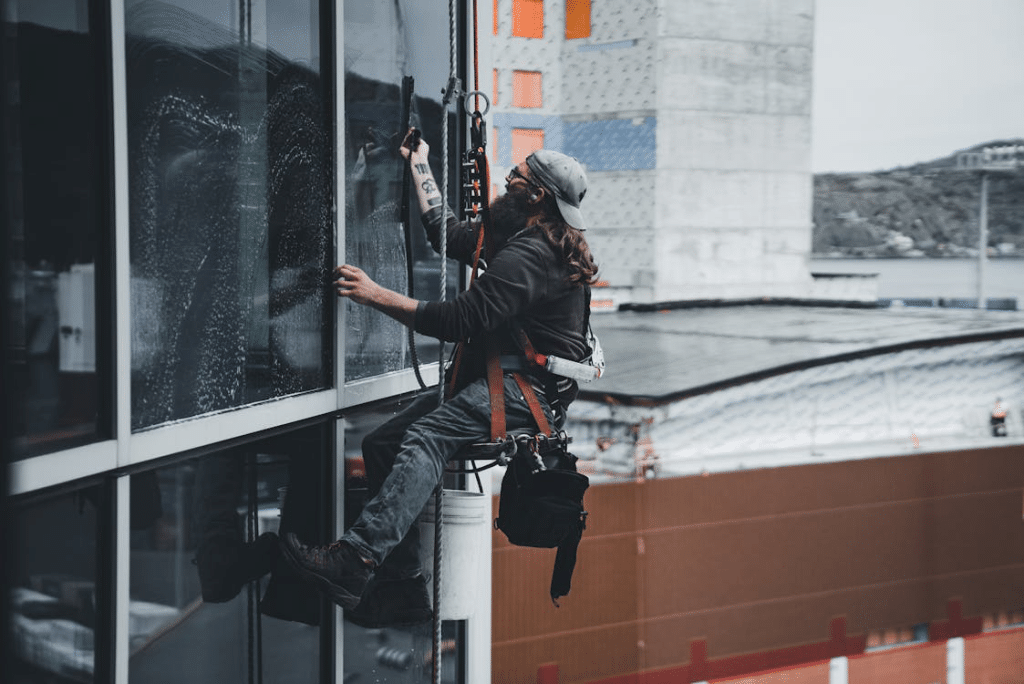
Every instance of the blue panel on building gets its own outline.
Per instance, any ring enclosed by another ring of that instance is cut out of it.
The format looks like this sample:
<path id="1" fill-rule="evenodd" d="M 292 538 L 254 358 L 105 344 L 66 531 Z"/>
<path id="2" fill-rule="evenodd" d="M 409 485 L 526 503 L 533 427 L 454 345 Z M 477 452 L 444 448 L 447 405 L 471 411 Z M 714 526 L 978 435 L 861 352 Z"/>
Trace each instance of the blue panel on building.
<path id="1" fill-rule="evenodd" d="M 656 165 L 656 130 L 657 118 L 645 117 L 636 124 L 633 119 L 615 119 L 586 122 L 565 122 L 564 127 L 564 147 L 562 151 L 576 158 L 592 171 L 604 171 L 654 169 Z"/>
<path id="2" fill-rule="evenodd" d="M 656 165 L 656 117 L 645 117 L 635 124 L 633 119 L 614 119 L 585 122 L 564 122 L 561 117 L 516 112 L 512 113 L 494 113 L 490 125 L 499 130 L 497 159 L 500 166 L 511 166 L 511 130 L 515 128 L 540 129 L 545 130 L 545 148 L 558 150 L 575 157 L 591 171 L 605 171 L 654 169 Z"/>

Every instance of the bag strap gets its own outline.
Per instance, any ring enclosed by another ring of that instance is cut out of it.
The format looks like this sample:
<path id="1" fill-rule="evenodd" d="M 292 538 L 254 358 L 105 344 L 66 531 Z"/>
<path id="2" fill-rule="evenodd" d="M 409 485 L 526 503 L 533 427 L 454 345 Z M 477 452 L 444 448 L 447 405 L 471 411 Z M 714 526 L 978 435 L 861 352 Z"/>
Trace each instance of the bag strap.
<path id="1" fill-rule="evenodd" d="M 571 581 L 577 558 L 577 552 L 585 524 L 584 519 L 581 518 L 580 524 L 572 530 L 557 548 L 550 588 L 551 599 L 555 606 L 559 608 L 558 599 L 569 594 L 571 586 Z"/>

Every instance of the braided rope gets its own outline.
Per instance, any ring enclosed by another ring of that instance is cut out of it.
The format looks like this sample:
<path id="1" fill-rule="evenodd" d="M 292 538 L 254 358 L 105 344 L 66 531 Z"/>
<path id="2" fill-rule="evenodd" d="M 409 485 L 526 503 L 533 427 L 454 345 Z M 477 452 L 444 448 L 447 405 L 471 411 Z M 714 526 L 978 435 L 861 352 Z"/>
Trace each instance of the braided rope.
<path id="1" fill-rule="evenodd" d="M 455 0 L 449 0 L 449 78 L 442 111 L 442 219 L 440 233 L 440 301 L 447 301 L 447 233 L 450 153 L 449 146 L 449 126 L 448 103 L 453 100 L 458 103 L 456 74 L 457 62 L 457 33 Z M 432 681 L 436 684 L 441 684 L 441 635 L 440 600 L 442 555 L 443 473 L 435 491 L 435 503 L 433 593 Z M 444 373 L 444 342 L 440 344 L 439 363 L 438 404 L 443 403 L 445 390 Z"/>

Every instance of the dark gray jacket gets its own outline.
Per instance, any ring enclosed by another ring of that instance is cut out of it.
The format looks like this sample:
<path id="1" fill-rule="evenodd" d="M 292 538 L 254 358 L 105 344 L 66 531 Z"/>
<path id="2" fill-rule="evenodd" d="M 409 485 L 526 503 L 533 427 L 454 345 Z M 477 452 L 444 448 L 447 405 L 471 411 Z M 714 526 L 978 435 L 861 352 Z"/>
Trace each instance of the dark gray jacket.
<path id="1" fill-rule="evenodd" d="M 421 302 L 416 313 L 415 331 L 448 341 L 467 341 L 458 385 L 486 375 L 486 362 L 483 342 L 485 333 L 495 333 L 502 354 L 523 354 L 515 329 L 516 323 L 525 331 L 537 352 L 575 361 L 582 361 L 590 352 L 585 335 L 585 315 L 589 300 L 589 286 L 572 285 L 567 278 L 569 272 L 562 256 L 538 231 L 526 229 L 509 238 L 489 259 L 486 254 L 487 269 L 468 289 L 448 302 Z M 449 212 L 447 235 L 447 256 L 471 266 L 477 239 L 477 233 L 470 224 L 460 222 Z M 439 208 L 422 215 L 427 235 L 435 251 L 439 251 L 441 215 Z M 574 381 L 559 382 L 558 393 L 565 406 L 575 397 L 577 389 Z"/>

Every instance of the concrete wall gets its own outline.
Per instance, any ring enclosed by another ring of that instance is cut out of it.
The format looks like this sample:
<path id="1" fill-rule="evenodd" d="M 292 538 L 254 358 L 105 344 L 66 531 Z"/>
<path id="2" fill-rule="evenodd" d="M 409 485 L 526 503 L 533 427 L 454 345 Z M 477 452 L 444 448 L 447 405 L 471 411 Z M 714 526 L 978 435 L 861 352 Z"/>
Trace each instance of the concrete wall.
<path id="1" fill-rule="evenodd" d="M 656 192 L 659 199 L 655 220 L 655 301 L 759 296 L 806 296 L 811 286 L 807 263 L 810 254 L 812 183 L 810 166 L 813 0 L 695 0 L 663 3 L 658 30 L 658 168 Z"/>

